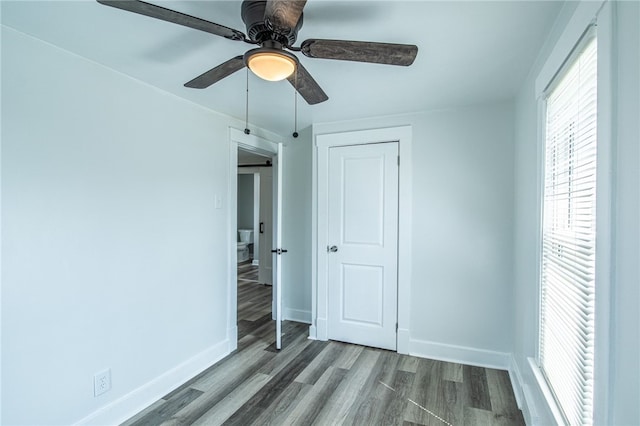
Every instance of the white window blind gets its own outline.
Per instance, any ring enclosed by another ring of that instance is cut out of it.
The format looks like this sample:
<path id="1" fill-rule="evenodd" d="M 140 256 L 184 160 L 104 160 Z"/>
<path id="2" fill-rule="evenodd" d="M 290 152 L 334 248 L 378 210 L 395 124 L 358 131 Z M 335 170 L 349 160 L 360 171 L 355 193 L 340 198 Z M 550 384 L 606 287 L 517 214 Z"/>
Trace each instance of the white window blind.
<path id="1" fill-rule="evenodd" d="M 587 33 L 570 59 L 546 92 L 546 114 L 541 283 L 539 360 L 541 369 L 567 422 L 573 425 L 591 424 L 593 420 L 594 312 L 595 304 L 595 231 L 597 127 L 597 46 L 594 28 Z"/>

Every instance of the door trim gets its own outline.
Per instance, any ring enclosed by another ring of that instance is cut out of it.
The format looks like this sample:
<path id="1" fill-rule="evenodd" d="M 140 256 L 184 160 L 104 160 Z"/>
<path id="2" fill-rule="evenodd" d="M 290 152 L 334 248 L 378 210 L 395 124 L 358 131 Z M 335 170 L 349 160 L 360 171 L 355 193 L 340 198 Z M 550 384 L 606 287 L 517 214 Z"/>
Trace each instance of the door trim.
<path id="1" fill-rule="evenodd" d="M 312 324 L 310 328 L 310 338 L 327 341 L 328 297 L 327 273 L 328 259 L 326 252 L 328 224 L 328 211 L 320 209 L 318 200 L 328 197 L 328 181 L 319 179 L 319 171 L 322 167 L 328 173 L 329 147 L 387 142 L 398 142 L 399 157 L 402 159 L 399 170 L 398 213 L 398 315 L 397 353 L 408 354 L 409 350 L 410 324 L 410 297 L 412 266 L 411 252 L 412 238 L 412 169 L 411 164 L 412 126 L 407 126 L 347 132 L 315 135 L 313 167 L 312 270 Z"/>
<path id="2" fill-rule="evenodd" d="M 273 157 L 279 155 L 280 144 L 252 134 L 247 135 L 241 130 L 229 127 L 229 144 L 228 191 L 227 195 L 228 205 L 226 209 L 228 213 L 227 221 L 228 227 L 227 240 L 228 254 L 227 259 L 228 269 L 227 304 L 228 308 L 227 325 L 227 338 L 230 352 L 237 349 L 238 332 L 237 325 L 237 249 L 236 245 L 237 237 L 237 177 L 238 169 L 237 165 L 238 157 L 237 152 L 239 147 L 254 152 Z"/>

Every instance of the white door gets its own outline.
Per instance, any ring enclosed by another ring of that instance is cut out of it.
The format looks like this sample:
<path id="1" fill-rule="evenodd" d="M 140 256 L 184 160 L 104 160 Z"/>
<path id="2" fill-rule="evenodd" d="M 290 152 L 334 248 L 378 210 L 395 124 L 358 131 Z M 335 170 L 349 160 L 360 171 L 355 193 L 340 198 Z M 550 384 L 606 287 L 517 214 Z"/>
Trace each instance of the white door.
<path id="1" fill-rule="evenodd" d="M 329 339 L 388 349 L 396 350 L 398 221 L 398 142 L 333 147 L 329 148 L 328 205 L 328 308 L 327 329 Z"/>
<path id="2" fill-rule="evenodd" d="M 274 239 L 275 247 L 272 251 L 274 252 L 275 260 L 274 285 L 273 288 L 275 295 L 276 345 L 276 349 L 281 349 L 281 343 L 282 329 L 281 325 L 282 321 L 282 271 L 283 255 L 288 251 L 282 248 L 282 238 L 283 224 L 282 217 L 283 211 L 282 207 L 283 187 L 283 144 L 278 144 L 278 156 L 274 160 L 276 183 L 274 188 L 276 195 L 276 202 L 274 207 L 275 225 L 275 237 Z"/>

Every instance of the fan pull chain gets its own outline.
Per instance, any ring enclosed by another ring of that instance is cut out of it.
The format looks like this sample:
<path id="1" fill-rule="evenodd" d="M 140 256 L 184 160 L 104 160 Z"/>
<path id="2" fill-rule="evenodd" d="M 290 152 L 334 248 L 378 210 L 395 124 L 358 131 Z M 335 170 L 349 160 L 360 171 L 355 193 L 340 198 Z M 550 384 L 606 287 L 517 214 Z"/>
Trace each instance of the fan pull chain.
<path id="1" fill-rule="evenodd" d="M 298 93 L 297 87 L 298 89 L 298 67 L 296 67 L 296 69 L 294 79 L 294 131 L 292 135 L 296 139 L 299 135 L 297 131 L 297 117 L 298 109 L 297 105 Z"/>
<path id="2" fill-rule="evenodd" d="M 248 135 L 250 134 L 250 131 L 248 127 L 248 123 L 249 103 L 249 70 L 247 66 L 246 73 L 246 94 L 245 115 L 245 126 L 244 133 Z"/>

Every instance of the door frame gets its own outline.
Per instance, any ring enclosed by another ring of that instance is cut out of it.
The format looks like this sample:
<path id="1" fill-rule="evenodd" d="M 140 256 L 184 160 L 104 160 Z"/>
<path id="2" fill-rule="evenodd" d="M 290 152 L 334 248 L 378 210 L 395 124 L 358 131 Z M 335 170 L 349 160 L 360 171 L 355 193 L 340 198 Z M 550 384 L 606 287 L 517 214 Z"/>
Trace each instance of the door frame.
<path id="1" fill-rule="evenodd" d="M 237 349 L 238 334 L 237 319 L 237 202 L 238 147 L 280 160 L 281 154 L 281 144 L 252 134 L 247 135 L 241 130 L 229 127 L 229 146 L 228 191 L 227 197 L 229 201 L 227 222 L 228 226 L 227 241 L 228 253 L 228 267 L 227 304 L 228 308 L 227 327 L 227 339 L 230 352 Z M 272 217 L 274 224 L 274 239 L 277 214 Z M 281 310 L 275 298 L 272 305 Z M 278 204 L 274 199 L 274 208 L 282 208 Z M 280 175 L 274 171 L 274 182 Z M 271 196 L 278 197 L 275 190 Z M 274 167 L 278 167 L 278 162 L 274 161 Z M 275 290 L 273 296 L 277 298 Z M 274 290 L 275 288 L 275 276 L 274 278 Z"/>
<path id="2" fill-rule="evenodd" d="M 328 340 L 328 256 L 326 250 L 328 243 L 328 213 L 327 202 L 322 210 L 319 201 L 328 198 L 328 179 L 320 179 L 322 169 L 328 176 L 329 151 L 331 147 L 389 142 L 397 142 L 400 161 L 399 174 L 398 209 L 398 284 L 397 313 L 398 317 L 397 352 L 403 354 L 409 354 L 410 324 L 410 296 L 412 269 L 412 167 L 411 160 L 412 126 L 395 127 L 315 135 L 313 167 L 312 270 L 312 324 L 309 331 L 311 339 Z"/>

